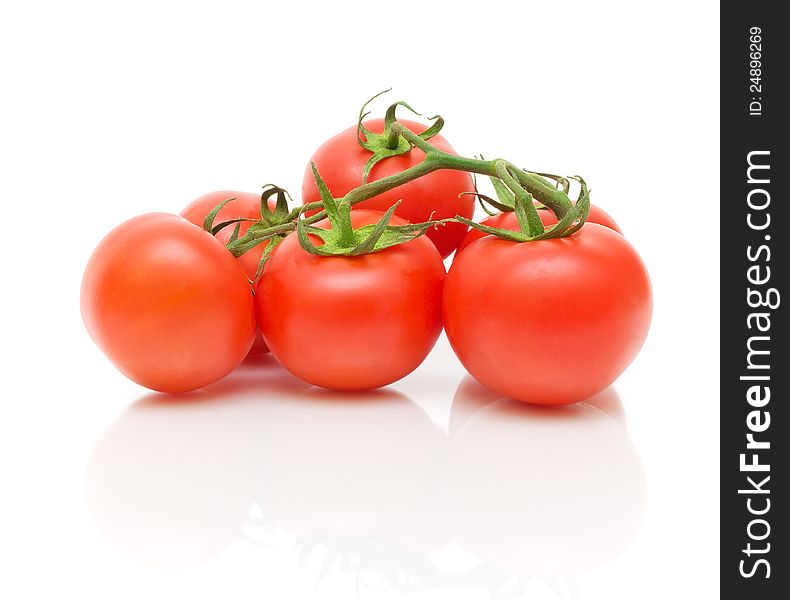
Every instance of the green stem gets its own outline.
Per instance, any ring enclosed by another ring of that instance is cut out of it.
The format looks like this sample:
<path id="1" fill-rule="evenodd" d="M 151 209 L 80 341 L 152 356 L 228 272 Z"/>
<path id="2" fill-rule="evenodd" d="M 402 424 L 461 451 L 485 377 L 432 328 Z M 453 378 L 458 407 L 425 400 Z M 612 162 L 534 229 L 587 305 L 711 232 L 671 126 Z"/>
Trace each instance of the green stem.
<path id="1" fill-rule="evenodd" d="M 429 173 L 443 169 L 457 170 L 494 177 L 498 177 L 497 164 L 501 165 L 531 194 L 540 202 L 554 212 L 558 219 L 562 219 L 573 206 L 566 193 L 553 187 L 541 178 L 524 171 L 504 159 L 486 160 L 459 156 L 442 151 L 395 120 L 392 129 L 426 154 L 425 158 L 418 164 L 394 175 L 371 182 L 365 183 L 349 192 L 337 202 L 349 208 L 353 205 L 410 182 Z M 296 228 L 295 223 L 286 223 L 266 230 L 249 232 L 228 245 L 229 250 L 233 252 L 249 245 L 252 240 L 277 234 L 288 234 Z M 317 213 L 304 219 L 304 225 L 310 225 L 326 218 L 327 214 L 325 210 L 321 210 Z M 302 206 L 303 213 L 324 208 L 323 202 L 313 202 Z M 343 237 L 351 239 L 354 234 L 343 231 Z"/>
<path id="2" fill-rule="evenodd" d="M 338 223 L 332 225 L 334 227 L 338 227 L 340 231 L 340 244 L 346 247 L 352 247 L 356 245 L 356 240 L 352 224 L 350 218 L 351 205 L 344 201 L 341 201 L 338 205 L 338 210 L 342 213 Z"/>
<path id="3" fill-rule="evenodd" d="M 516 168 L 511 171 L 523 186 L 527 190 L 541 203 L 553 211 L 559 220 L 562 218 L 570 211 L 573 206 L 568 197 L 564 192 L 549 185 L 540 178 Z"/>
<path id="4" fill-rule="evenodd" d="M 400 186 L 434 171 L 444 168 L 443 160 L 439 153 L 434 152 L 426 155 L 425 159 L 420 163 L 403 171 L 388 177 L 364 184 L 345 195 L 343 199 L 352 205 L 370 198 Z"/>
<path id="5" fill-rule="evenodd" d="M 250 243 L 254 240 L 259 240 L 270 239 L 276 235 L 285 235 L 296 230 L 296 222 L 290 222 L 264 229 L 258 233 L 250 232 L 227 244 L 228 250 L 236 257 L 240 256 L 250 249 Z"/>
<path id="6" fill-rule="evenodd" d="M 510 188 L 514 195 L 514 209 L 522 231 L 533 237 L 544 233 L 544 227 L 535 207 L 532 195 L 523 188 L 511 173 L 505 161 L 498 161 L 496 170 L 498 177 Z"/>
<path id="7" fill-rule="evenodd" d="M 416 147 L 426 152 L 426 156 L 431 153 L 436 153 L 440 155 L 445 168 L 470 172 L 489 176 L 497 177 L 496 163 L 504 162 L 509 171 L 512 171 L 522 186 L 543 204 L 551 209 L 560 219 L 567 214 L 572 205 L 566 194 L 549 185 L 539 177 L 526 172 L 516 167 L 511 163 L 502 159 L 487 160 L 468 158 L 446 153 L 438 150 L 426 140 L 411 131 L 400 123 L 396 122 L 393 127 L 406 139 Z"/>

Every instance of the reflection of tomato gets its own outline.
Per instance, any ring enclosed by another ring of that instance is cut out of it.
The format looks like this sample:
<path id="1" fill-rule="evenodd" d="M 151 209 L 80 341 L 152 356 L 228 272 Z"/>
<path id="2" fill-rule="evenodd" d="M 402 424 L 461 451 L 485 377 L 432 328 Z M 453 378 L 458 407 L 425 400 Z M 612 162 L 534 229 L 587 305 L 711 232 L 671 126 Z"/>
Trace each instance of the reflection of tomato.
<path id="1" fill-rule="evenodd" d="M 121 552 L 140 562 L 165 569 L 186 567 L 198 564 L 218 554 L 229 544 L 242 538 L 258 493 L 262 465 L 266 460 L 281 465 L 282 456 L 269 456 L 263 451 L 261 425 L 268 420 L 277 401 L 288 403 L 310 386 L 287 373 L 269 354 L 244 363 L 229 376 L 215 384 L 186 395 L 151 394 L 137 401 L 118 418 L 96 444 L 89 461 L 86 474 L 86 490 L 90 512 L 102 534 Z M 261 389 L 266 389 L 272 402 L 261 402 Z"/>
<path id="2" fill-rule="evenodd" d="M 483 389 L 483 405 L 463 419 L 455 420 L 458 427 L 451 442 L 448 475 L 449 500 L 446 505 L 449 518 L 461 544 L 471 553 L 515 573 L 538 576 L 572 576 L 608 562 L 620 553 L 632 540 L 643 518 L 645 497 L 645 481 L 639 458 L 621 425 L 595 408 L 584 404 L 548 409 L 501 399 L 491 402 Z M 453 403 L 474 404 L 478 387 L 473 384 L 460 387 Z"/>
<path id="3" fill-rule="evenodd" d="M 255 331 L 252 294 L 244 271 L 230 253 L 211 235 L 178 216 L 153 212 L 134 218 L 118 226 L 103 239 L 92 255 L 86 268 L 81 289 L 81 306 L 83 319 L 90 335 L 121 372 L 137 383 L 157 391 L 182 392 L 196 389 L 214 382 L 231 372 L 243 359 L 251 346 Z"/>
<path id="4" fill-rule="evenodd" d="M 352 546 L 358 541 L 361 552 L 365 541 L 377 543 L 377 548 L 409 547 L 413 550 L 433 551 L 441 547 L 449 538 L 440 516 L 443 508 L 438 502 L 437 489 L 444 457 L 445 436 L 416 404 L 393 390 L 379 390 L 365 393 L 364 398 L 315 388 L 311 392 L 287 398 L 273 398 L 260 425 L 259 442 L 264 459 L 261 474 L 260 504 L 271 521 L 307 543 L 312 539 Z"/>
<path id="5" fill-rule="evenodd" d="M 501 212 L 483 219 L 481 223 L 488 226 L 513 231 L 519 231 L 520 227 L 516 216 L 514 212 Z M 587 222 L 603 225 L 621 234 L 622 232 L 617 224 L 611 216 L 602 209 L 595 205 L 591 205 Z M 467 247 L 473 242 L 487 235 L 483 232 L 474 228 L 470 228 L 458 250 L 459 252 Z M 544 226 L 548 227 L 557 223 L 558 220 L 553 212 L 549 210 L 542 209 L 537 211 Z"/>
<path id="6" fill-rule="evenodd" d="M 468 247 L 456 257 L 448 275 L 444 292 L 444 325 L 451 345 L 466 369 L 479 381 L 497 392 L 515 399 L 538 404 L 566 404 L 584 400 L 608 387 L 636 356 L 646 336 L 651 318 L 652 298 L 649 279 L 642 261 L 624 237 L 601 225 L 589 223 L 576 233 L 564 238 L 518 243 L 491 236 L 484 237 Z"/>
<path id="7" fill-rule="evenodd" d="M 375 388 L 394 382 L 413 371 L 426 357 L 441 332 L 441 295 L 445 272 L 441 258 L 429 240 L 423 237 L 373 253 L 356 256 L 315 256 L 301 248 L 296 235 L 290 235 L 276 247 L 257 286 L 256 301 L 258 320 L 265 341 L 277 359 L 292 373 L 312 384 L 333 389 L 356 390 Z M 357 227 L 376 222 L 383 216 L 378 211 L 352 211 L 352 223 Z M 392 224 L 404 224 L 403 220 L 393 217 Z M 315 226 L 328 227 L 326 219 Z"/>
<path id="8" fill-rule="evenodd" d="M 502 395 L 482 385 L 471 376 L 466 375 L 457 388 L 451 409 L 449 428 L 450 434 L 454 435 L 474 413 L 488 405 L 502 399 Z M 618 394 L 613 385 L 601 392 L 579 404 L 594 408 L 607 415 L 625 429 L 626 419 L 623 407 Z"/>
<path id="9" fill-rule="evenodd" d="M 238 218 L 260 219 L 260 195 L 246 192 L 230 191 L 217 191 L 203 195 L 192 202 L 181 211 L 180 215 L 196 225 L 202 228 L 206 216 L 220 203 L 231 198 L 236 198 L 224 206 L 219 212 L 214 221 L 215 225 Z M 257 273 L 261 256 L 268 242 L 264 242 L 241 255 L 238 260 L 251 280 Z M 266 353 L 268 349 L 261 336 L 258 332 L 248 355 L 254 356 Z M 219 231 L 216 236 L 223 244 L 227 244 L 234 230 L 234 226 L 230 225 Z M 243 235 L 250 226 L 251 222 L 241 222 L 239 231 L 239 235 Z M 275 202 L 270 199 L 268 203 L 270 208 L 274 210 Z"/>
<path id="10" fill-rule="evenodd" d="M 466 172 L 450 170 L 438 170 L 360 203 L 355 207 L 385 211 L 399 200 L 403 200 L 396 210 L 396 215 L 414 223 L 428 221 L 433 213 L 433 219 L 449 218 L 460 215 L 471 219 L 474 211 L 474 197 L 470 195 L 458 196 L 463 192 L 471 192 L 475 190 L 471 176 Z M 364 166 L 372 154 L 360 146 L 357 137 L 357 127 L 354 126 L 332 137 L 317 149 L 312 159 L 331 193 L 336 197 L 340 197 L 362 184 Z M 374 165 L 367 180 L 372 182 L 403 171 L 422 162 L 426 154 L 420 150 L 415 148 L 406 154 L 385 159 Z M 461 242 L 468 227 L 461 223 L 450 223 L 436 229 L 429 230 L 426 235 L 436 246 L 443 258 L 448 256 Z M 304 176 L 302 192 L 304 204 L 321 200 L 309 164 Z M 440 134 L 430 138 L 430 143 L 440 150 L 455 154 L 448 142 Z M 383 118 L 364 122 L 370 132 L 382 133 L 384 125 Z M 425 125 L 406 120 L 398 120 L 415 133 L 420 133 L 427 129 Z"/>
<path id="11" fill-rule="evenodd" d="M 258 435 L 249 414 L 257 402 L 228 398 L 216 399 L 199 391 L 194 398 L 177 400 L 166 397 L 149 397 L 137 402 L 116 421 L 97 444 L 89 461 L 86 478 L 89 507 L 99 529 L 114 546 L 133 559 L 159 568 L 182 568 L 204 562 L 240 536 L 254 502 L 257 471 L 255 446 Z"/>

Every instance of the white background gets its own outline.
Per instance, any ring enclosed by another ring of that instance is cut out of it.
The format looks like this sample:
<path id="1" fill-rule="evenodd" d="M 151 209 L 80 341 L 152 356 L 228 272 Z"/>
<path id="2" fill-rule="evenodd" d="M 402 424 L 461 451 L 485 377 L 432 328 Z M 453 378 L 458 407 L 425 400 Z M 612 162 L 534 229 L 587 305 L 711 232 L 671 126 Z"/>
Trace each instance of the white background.
<path id="1" fill-rule="evenodd" d="M 0 183 L 4 208 L 2 326 L 0 597 L 11 598 L 625 598 L 715 598 L 718 594 L 718 4 L 711 2 L 665 2 L 658 6 L 624 2 L 319 2 L 74 2 L 8 2 L 0 10 Z M 353 123 L 361 101 L 389 86 L 419 110 L 446 117 L 445 135 L 460 153 L 502 156 L 532 169 L 585 174 L 597 203 L 613 214 L 648 266 L 655 289 L 655 315 L 644 351 L 615 385 L 618 398 L 553 414 L 482 402 L 443 339 L 423 366 L 385 394 L 362 401 L 327 400 L 282 372 L 273 362 L 249 366 L 198 401 L 163 405 L 117 373 L 84 333 L 77 299 L 82 271 L 93 247 L 111 227 L 148 210 L 177 212 L 194 197 L 215 189 L 253 190 L 274 181 L 298 194 L 305 163 L 319 142 Z"/>

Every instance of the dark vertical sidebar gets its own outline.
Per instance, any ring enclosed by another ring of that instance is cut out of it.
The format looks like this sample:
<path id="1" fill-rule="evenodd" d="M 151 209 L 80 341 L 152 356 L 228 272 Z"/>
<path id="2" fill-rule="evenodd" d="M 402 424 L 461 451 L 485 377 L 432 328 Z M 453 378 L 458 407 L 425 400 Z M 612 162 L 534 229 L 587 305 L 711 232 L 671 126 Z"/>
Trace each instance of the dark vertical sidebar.
<path id="1" fill-rule="evenodd" d="M 790 376 L 786 303 L 790 305 L 790 293 L 785 284 L 790 266 L 787 204 L 790 200 L 788 162 L 788 129 L 784 113 L 789 110 L 787 72 L 790 31 L 780 13 L 781 3 L 757 2 L 721 3 L 721 467 L 721 597 L 759 600 L 790 599 L 790 564 L 787 526 L 790 443 L 788 380 Z"/>

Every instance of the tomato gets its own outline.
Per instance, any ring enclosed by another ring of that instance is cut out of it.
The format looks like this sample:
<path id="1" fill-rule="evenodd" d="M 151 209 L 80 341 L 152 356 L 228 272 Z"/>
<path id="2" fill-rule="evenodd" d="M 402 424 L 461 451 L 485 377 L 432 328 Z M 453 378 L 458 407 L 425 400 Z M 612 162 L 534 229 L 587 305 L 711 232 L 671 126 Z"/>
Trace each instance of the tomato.
<path id="1" fill-rule="evenodd" d="M 589 222 L 571 236 L 557 239 L 518 243 L 488 235 L 471 245 L 456 257 L 448 275 L 444 292 L 444 325 L 450 343 L 466 370 L 485 386 L 511 398 L 537 404 L 567 404 L 587 399 L 608 387 L 635 357 L 646 337 L 652 313 L 652 292 L 647 272 L 639 256 L 626 239 L 609 228 Z"/>
<path id="2" fill-rule="evenodd" d="M 252 294 L 244 270 L 222 244 L 208 233 L 175 214 L 152 213 L 130 219 L 113 230 L 101 241 L 88 262 L 82 282 L 81 305 L 83 319 L 91 337 L 121 372 L 134 381 L 153 390 L 168 392 L 183 392 L 200 388 L 225 376 L 238 365 L 250 349 L 255 331 Z"/>
<path id="3" fill-rule="evenodd" d="M 493 227 L 514 231 L 519 231 L 520 229 L 517 218 L 514 212 L 501 212 L 483 219 L 480 223 Z M 603 225 L 622 235 L 622 232 L 617 224 L 611 216 L 598 206 L 591 205 L 587 222 Z M 459 252 L 468 246 L 473 242 L 488 235 L 481 231 L 473 228 L 470 228 L 459 248 Z M 551 210 L 537 210 L 543 224 L 547 227 L 556 224 L 558 220 Z"/>
<path id="4" fill-rule="evenodd" d="M 470 174 L 461 171 L 441 170 L 426 175 L 354 206 L 360 208 L 387 211 L 397 200 L 402 200 L 395 214 L 413 223 L 428 221 L 433 213 L 433 219 L 449 218 L 458 215 L 471 219 L 474 212 L 474 196 L 468 195 L 458 196 L 463 192 L 473 192 L 474 186 Z M 331 193 L 336 197 L 340 197 L 362 184 L 364 166 L 372 154 L 359 145 L 357 137 L 357 127 L 353 126 L 326 141 L 313 155 L 312 159 Z M 424 151 L 414 148 L 408 154 L 387 158 L 376 164 L 371 171 L 368 180 L 373 181 L 395 174 L 420 163 L 425 157 Z M 436 246 L 443 258 L 455 250 L 462 241 L 468 227 L 461 223 L 450 223 L 427 232 L 427 236 Z M 302 191 L 304 203 L 321 201 L 311 169 L 308 164 L 304 177 Z M 455 154 L 448 142 L 439 134 L 430 139 L 431 144 L 443 151 Z M 368 130 L 377 133 L 383 132 L 384 119 L 376 119 L 364 122 Z M 427 129 L 425 125 L 406 120 L 398 120 L 417 134 Z"/>
<path id="5" fill-rule="evenodd" d="M 183 209 L 179 214 L 194 224 L 202 228 L 206 216 L 220 203 L 230 198 L 236 199 L 224 206 L 217 214 L 214 223 L 217 224 L 238 218 L 247 218 L 256 220 L 260 218 L 260 194 L 245 192 L 223 190 L 208 193 L 196 199 Z M 254 279 L 257 273 L 261 256 L 268 242 L 264 242 L 246 252 L 237 259 L 250 279 Z M 261 335 L 257 332 L 252 346 L 249 352 L 249 356 L 259 356 L 269 351 Z M 227 244 L 234 230 L 234 226 L 229 226 L 217 232 L 216 236 L 223 244 Z M 239 235 L 244 235 L 252 222 L 241 222 L 239 231 Z M 268 203 L 273 211 L 276 202 L 271 198 Z"/>
<path id="6" fill-rule="evenodd" d="M 441 330 L 441 299 L 445 270 L 439 253 L 425 236 L 373 253 L 350 257 L 340 256 L 327 257 L 310 254 L 300 246 L 296 235 L 290 235 L 276 247 L 257 286 L 256 305 L 258 320 L 265 342 L 284 367 L 300 378 L 315 385 L 338 390 L 363 390 L 387 385 L 407 375 L 423 361 L 435 343 Z M 352 224 L 356 227 L 377 222 L 383 214 L 376 211 L 357 210 L 351 212 Z M 391 224 L 405 224 L 404 220 L 393 217 Z M 316 227 L 328 227 L 328 221 L 323 220 Z"/>

